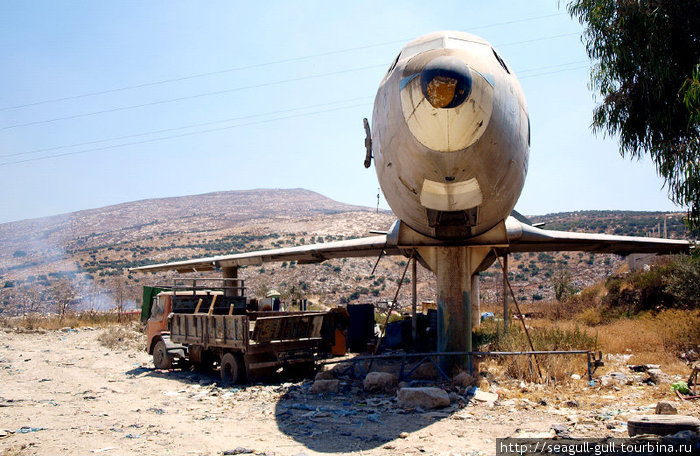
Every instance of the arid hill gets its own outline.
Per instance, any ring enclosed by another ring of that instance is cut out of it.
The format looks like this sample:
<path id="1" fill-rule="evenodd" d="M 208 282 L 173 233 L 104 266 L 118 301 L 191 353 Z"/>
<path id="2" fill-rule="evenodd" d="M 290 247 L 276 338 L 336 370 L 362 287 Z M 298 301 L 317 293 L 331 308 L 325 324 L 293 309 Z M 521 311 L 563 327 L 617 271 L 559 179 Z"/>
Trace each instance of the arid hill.
<path id="1" fill-rule="evenodd" d="M 219 192 L 192 196 L 145 200 L 37 219 L 0 224 L 0 310 L 9 313 L 52 308 L 55 298 L 54 287 L 60 279 L 73 285 L 76 305 L 103 307 L 113 305 L 114 288 L 126 287 L 129 300 L 137 304 L 140 285 L 169 282 L 174 274 L 128 274 L 127 269 L 138 265 L 268 248 L 283 247 L 367 236 L 370 229 L 388 229 L 395 218 L 390 212 L 339 203 L 314 192 L 302 189 Z M 321 265 L 271 264 L 241 270 L 251 295 L 275 287 L 288 297 L 307 297 L 328 305 L 346 302 L 376 302 L 392 300 L 406 262 L 403 258 L 382 258 L 374 276 L 369 277 L 376 258 L 327 261 Z M 621 262 L 615 255 L 559 254 L 517 254 L 511 260 L 510 275 L 520 300 L 533 303 L 552 297 L 551 276 L 556 269 L 570 269 L 574 287 L 581 288 L 610 274 Z M 547 228 L 638 235 L 663 234 L 664 213 L 608 211 L 587 211 L 532 217 L 535 222 L 547 222 Z M 499 300 L 501 275 L 495 264 L 482 275 L 482 296 L 487 301 Z M 434 300 L 435 294 L 432 274 L 420 268 L 418 278 L 419 300 Z M 682 237 L 681 213 L 667 217 L 668 237 Z M 399 302 L 408 304 L 410 287 L 402 287 Z"/>

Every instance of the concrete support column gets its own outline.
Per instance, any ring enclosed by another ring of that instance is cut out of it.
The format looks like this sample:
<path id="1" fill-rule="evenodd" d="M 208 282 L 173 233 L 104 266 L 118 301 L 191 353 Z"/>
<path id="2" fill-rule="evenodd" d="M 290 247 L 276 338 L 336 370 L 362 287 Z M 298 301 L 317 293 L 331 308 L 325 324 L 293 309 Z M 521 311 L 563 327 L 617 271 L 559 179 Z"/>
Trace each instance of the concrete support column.
<path id="1" fill-rule="evenodd" d="M 476 273 L 471 276 L 471 307 L 472 329 L 480 327 L 481 320 L 480 299 L 479 293 L 480 293 L 479 279 L 479 275 L 480 274 Z"/>
<path id="2" fill-rule="evenodd" d="M 238 266 L 232 266 L 230 267 L 222 267 L 222 275 L 224 279 L 238 279 Z M 224 296 L 231 297 L 236 297 L 241 295 L 242 290 L 236 289 L 224 289 Z M 224 287 L 235 287 L 239 286 L 238 280 L 224 280 Z"/>
<path id="3" fill-rule="evenodd" d="M 438 351 L 442 352 L 463 351 L 472 351 L 472 346 L 471 292 L 472 276 L 470 269 L 470 249 L 466 247 L 437 247 L 435 253 L 438 299 Z M 453 364 L 463 367 L 467 367 L 467 356 L 441 359 L 441 367 L 448 370 Z"/>

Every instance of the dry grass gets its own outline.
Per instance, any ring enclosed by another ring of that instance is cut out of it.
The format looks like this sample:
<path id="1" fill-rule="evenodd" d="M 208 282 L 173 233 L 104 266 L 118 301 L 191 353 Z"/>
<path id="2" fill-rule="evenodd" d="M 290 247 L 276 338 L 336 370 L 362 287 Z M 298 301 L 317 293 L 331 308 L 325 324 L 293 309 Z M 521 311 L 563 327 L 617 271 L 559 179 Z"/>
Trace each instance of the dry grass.
<path id="1" fill-rule="evenodd" d="M 144 348 L 146 343 L 146 337 L 144 333 L 140 331 L 140 325 L 134 322 L 126 326 L 111 326 L 106 329 L 97 337 L 101 345 L 113 350 L 117 349 L 122 350 L 140 350 Z"/>
<path id="2" fill-rule="evenodd" d="M 591 308 L 577 314 L 571 319 L 565 319 L 554 322 L 546 318 L 526 321 L 536 350 L 600 350 L 606 354 L 625 354 L 632 355 L 630 362 L 638 364 L 652 363 L 664 365 L 670 372 L 685 372 L 685 367 L 677 355 L 691 348 L 697 350 L 700 346 L 700 310 L 686 310 L 668 309 L 653 313 L 648 311 L 631 318 L 619 318 L 607 323 L 601 323 L 602 319 L 596 317 L 597 308 Z M 504 337 L 497 322 L 486 322 L 477 333 L 477 338 L 482 344 L 481 348 L 493 351 L 528 351 L 529 346 L 520 322 L 513 321 L 510 331 Z M 586 358 L 582 355 L 550 355 L 537 357 L 545 383 L 552 381 L 560 382 L 575 374 L 583 375 L 586 371 Z M 499 359 L 498 363 L 504 374 L 512 378 L 540 383 L 539 375 L 531 357 L 518 356 Z"/>
<path id="3" fill-rule="evenodd" d="M 686 310 L 666 309 L 655 314 L 645 313 L 633 319 L 619 319 L 605 325 L 595 327 L 599 340 L 599 344 L 604 351 L 611 353 L 632 353 L 636 354 L 645 353 L 653 354 L 666 358 L 675 358 L 680 352 L 692 348 L 697 349 L 700 345 L 700 310 Z"/>
<path id="4" fill-rule="evenodd" d="M 0 328 L 4 328 L 15 331 L 55 330 L 68 327 L 70 328 L 91 327 L 103 327 L 120 324 L 128 324 L 128 322 L 124 322 L 125 316 L 122 314 L 122 322 L 119 321 L 119 317 L 116 313 L 98 312 L 72 312 L 65 314 L 62 320 L 57 314 L 45 314 L 33 313 L 12 317 L 0 317 Z"/>
<path id="5" fill-rule="evenodd" d="M 546 382 L 554 381 L 559 382 L 570 377 L 573 373 L 581 374 L 586 372 L 586 358 L 584 354 L 578 355 L 542 355 L 535 358 L 530 356 L 511 356 L 501 357 L 498 362 L 503 369 L 503 373 L 512 378 L 535 382 Z M 595 337 L 576 325 L 568 325 L 568 327 L 554 326 L 546 320 L 539 320 L 537 326 L 532 325 L 528 320 L 528 326 L 534 349 L 541 351 L 594 350 L 596 343 Z M 481 349 L 493 351 L 529 351 L 530 347 L 524 330 L 519 321 L 514 321 L 507 334 L 503 334 L 497 322 L 490 321 L 483 324 L 478 333 L 478 338 L 481 343 Z"/>

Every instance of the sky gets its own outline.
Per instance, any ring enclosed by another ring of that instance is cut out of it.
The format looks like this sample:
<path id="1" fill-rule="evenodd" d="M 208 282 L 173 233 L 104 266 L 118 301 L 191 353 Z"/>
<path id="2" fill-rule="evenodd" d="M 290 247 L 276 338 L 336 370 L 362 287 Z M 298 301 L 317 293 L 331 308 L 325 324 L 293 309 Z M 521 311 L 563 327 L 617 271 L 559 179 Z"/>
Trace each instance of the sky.
<path id="1" fill-rule="evenodd" d="M 581 40 L 582 27 L 555 1 L 443 1 L 437 4 L 409 1 L 262 1 L 123 1 L 115 2 L 6 0 L 0 3 L 0 186 L 0 223 L 38 217 L 144 199 L 259 188 L 306 188 L 345 203 L 375 207 L 378 185 L 374 168 L 365 170 L 363 117 L 371 118 L 373 101 L 379 82 L 402 47 L 413 38 L 438 30 L 463 30 L 490 40 L 520 80 L 529 108 L 532 135 L 528 176 L 516 210 L 531 215 L 580 210 L 682 210 L 671 203 L 651 161 L 621 158 L 615 138 L 593 134 L 590 126 L 595 100 L 589 88 L 590 65 Z"/>

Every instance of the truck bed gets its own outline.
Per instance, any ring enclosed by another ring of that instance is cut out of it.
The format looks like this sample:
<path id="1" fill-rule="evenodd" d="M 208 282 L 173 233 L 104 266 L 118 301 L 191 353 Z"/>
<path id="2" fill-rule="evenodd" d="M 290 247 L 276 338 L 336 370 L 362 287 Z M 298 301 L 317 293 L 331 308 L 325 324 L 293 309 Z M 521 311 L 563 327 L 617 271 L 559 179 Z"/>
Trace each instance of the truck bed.
<path id="1" fill-rule="evenodd" d="M 321 331 L 324 319 L 329 314 L 325 312 L 307 312 L 284 315 L 277 313 L 270 316 L 262 316 L 258 313 L 250 318 L 246 315 L 229 315 L 185 314 L 175 313 L 170 315 L 170 339 L 174 342 L 186 345 L 200 345 L 205 348 L 216 347 L 241 350 L 245 353 L 251 346 L 263 344 L 280 344 L 303 341 L 317 341 L 321 339 Z"/>

